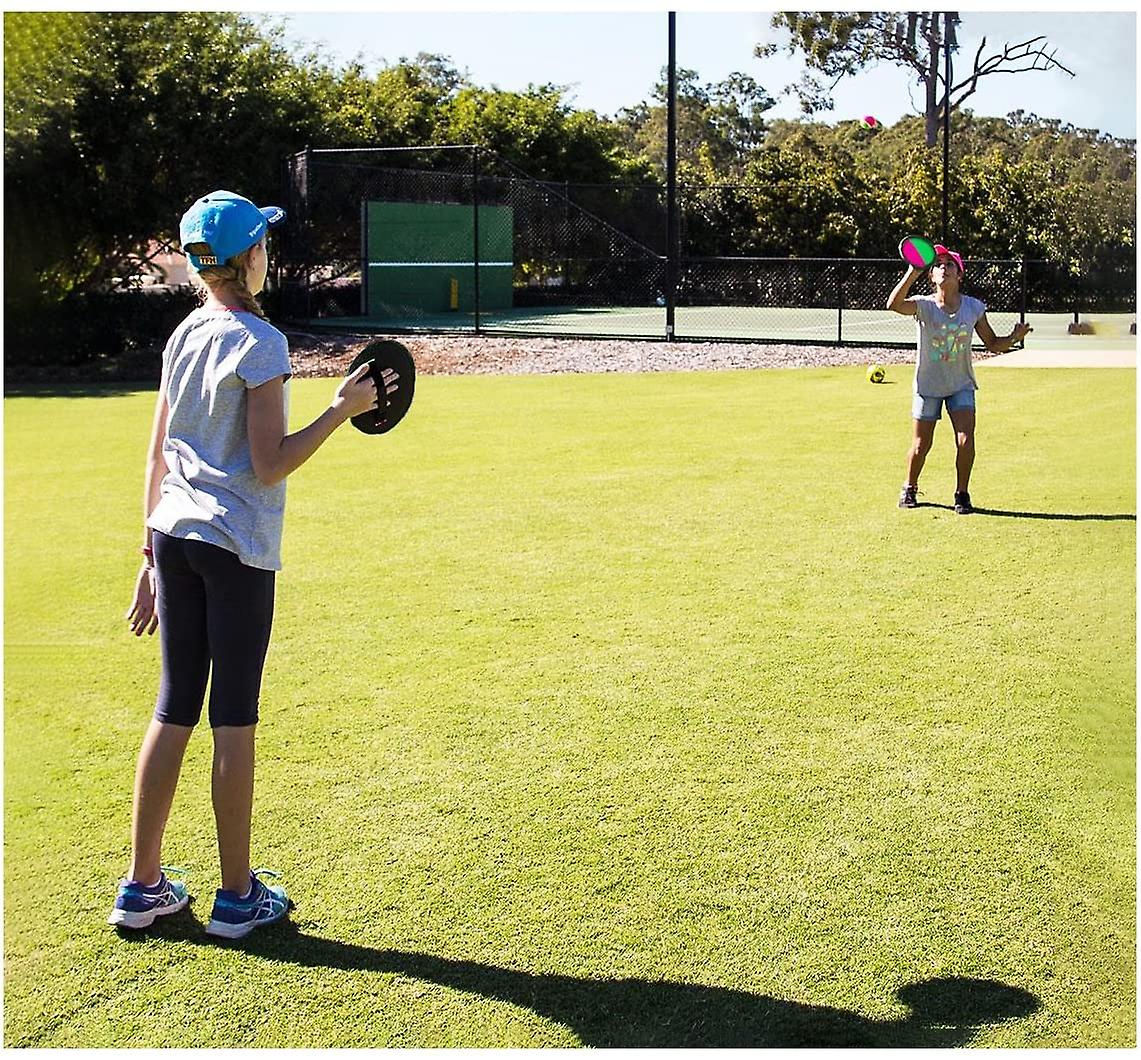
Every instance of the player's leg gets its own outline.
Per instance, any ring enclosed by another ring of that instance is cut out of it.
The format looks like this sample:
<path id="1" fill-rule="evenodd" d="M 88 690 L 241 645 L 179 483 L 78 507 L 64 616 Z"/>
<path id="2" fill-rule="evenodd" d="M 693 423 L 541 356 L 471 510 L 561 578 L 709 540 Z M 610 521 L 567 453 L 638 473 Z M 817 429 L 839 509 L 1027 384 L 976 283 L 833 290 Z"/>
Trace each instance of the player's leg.
<path id="1" fill-rule="evenodd" d="M 899 503 L 899 507 L 917 507 L 916 499 L 918 480 L 924 465 L 926 457 L 932 446 L 935 428 L 941 413 L 941 399 L 924 398 L 916 394 L 913 403 L 913 431 L 911 444 L 907 452 L 906 465 L 906 477 Z"/>
<path id="2" fill-rule="evenodd" d="M 243 565 L 233 553 L 204 545 L 194 557 L 206 581 L 210 650 L 213 669 L 209 701 L 209 717 L 214 739 L 212 794 L 217 830 L 223 890 L 244 894 L 250 886 L 250 835 L 254 782 L 255 739 L 262 674 L 272 627 L 275 573 Z"/>
<path id="3" fill-rule="evenodd" d="M 185 562 L 184 542 L 156 532 L 153 539 L 155 553 L 158 627 L 162 659 L 162 672 L 154 715 L 148 727 L 137 761 L 132 812 L 132 859 L 127 878 L 122 881 L 108 922 L 116 927 L 139 929 L 149 927 L 157 917 L 174 913 L 185 907 L 189 899 L 185 883 L 167 880 L 161 864 L 162 841 L 178 781 L 185 750 L 201 711 L 209 671 L 203 586 Z"/>
<path id="4" fill-rule="evenodd" d="M 961 514 L 967 514 L 972 507 L 969 495 L 969 484 L 976 453 L 975 440 L 976 413 L 974 407 L 951 409 L 949 405 L 948 411 L 955 431 L 956 451 L 956 473 L 955 508 Z"/>
<path id="5" fill-rule="evenodd" d="M 202 582 L 186 564 L 183 541 L 156 533 L 154 539 L 159 627 L 162 662 L 162 672 L 154 716 L 145 735 L 136 770 L 132 828 L 132 863 L 129 877 L 147 885 L 159 879 L 162 839 L 179 777 L 184 752 L 201 711 L 209 670 L 206 636 L 205 603 Z"/>

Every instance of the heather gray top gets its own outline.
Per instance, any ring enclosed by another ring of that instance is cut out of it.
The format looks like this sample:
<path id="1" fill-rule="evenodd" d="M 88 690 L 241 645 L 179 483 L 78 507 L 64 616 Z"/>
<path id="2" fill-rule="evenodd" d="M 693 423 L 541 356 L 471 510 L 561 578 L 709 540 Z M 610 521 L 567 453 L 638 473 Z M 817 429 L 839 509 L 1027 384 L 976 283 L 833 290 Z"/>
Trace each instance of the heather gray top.
<path id="1" fill-rule="evenodd" d="M 945 397 L 966 388 L 977 389 L 978 385 L 973 372 L 971 357 L 971 340 L 976 322 L 986 311 L 986 306 L 978 299 L 962 294 L 957 312 L 949 314 L 939 307 L 934 296 L 917 296 L 913 298 L 917 310 L 918 344 L 914 391 L 925 397 Z"/>
<path id="2" fill-rule="evenodd" d="M 255 314 L 237 310 L 202 309 L 191 312 L 170 337 L 164 352 L 164 376 L 169 412 L 162 450 L 167 470 L 161 484 L 161 498 L 147 522 L 155 530 L 176 537 L 207 542 L 235 552 L 244 565 L 269 570 L 281 570 L 280 554 L 286 485 L 264 486 L 254 474 L 247 433 L 247 389 L 291 373 L 287 340 L 281 332 Z M 286 389 L 286 413 L 288 417 L 288 385 Z"/>

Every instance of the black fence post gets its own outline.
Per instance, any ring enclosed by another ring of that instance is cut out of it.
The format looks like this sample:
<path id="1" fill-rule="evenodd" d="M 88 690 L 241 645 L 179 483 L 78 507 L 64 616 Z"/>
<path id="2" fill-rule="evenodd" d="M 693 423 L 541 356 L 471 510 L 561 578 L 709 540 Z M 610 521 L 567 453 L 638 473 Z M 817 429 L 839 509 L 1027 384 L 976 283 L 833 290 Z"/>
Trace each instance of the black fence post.
<path id="1" fill-rule="evenodd" d="M 474 300 L 474 330 L 478 334 L 480 330 L 480 287 L 479 264 L 479 162 L 478 158 L 479 148 L 474 146 L 472 153 L 473 203 L 473 253 L 472 257 L 474 278 L 473 284 Z"/>
<path id="2" fill-rule="evenodd" d="M 1020 323 L 1024 323 L 1026 319 L 1028 279 L 1027 276 L 1027 260 L 1024 253 L 1021 260 L 1020 287 Z"/>
<path id="3" fill-rule="evenodd" d="M 365 197 L 361 199 L 361 276 L 360 299 L 360 310 L 362 317 L 366 317 L 368 313 L 368 285 L 369 273 L 368 250 L 368 201 Z"/>
<path id="4" fill-rule="evenodd" d="M 287 300 L 283 292 L 283 270 L 282 261 L 285 252 L 280 237 L 277 244 L 277 252 L 273 254 L 273 288 L 277 292 L 278 310 L 278 316 L 283 317 L 287 316 Z M 289 195 L 291 184 L 289 169 L 289 156 L 284 156 L 280 172 L 280 179 L 281 183 L 278 201 L 286 204 L 287 217 L 291 211 L 291 201 Z M 286 235 L 286 247 L 288 237 Z"/>
<path id="5" fill-rule="evenodd" d="M 311 233 L 309 221 L 309 195 L 311 175 L 310 166 L 312 154 L 311 145 L 306 145 L 304 155 L 304 166 L 302 184 L 302 216 L 301 221 L 304 261 L 304 287 L 306 320 L 311 320 L 313 316 L 311 298 Z"/>
<path id="6" fill-rule="evenodd" d="M 569 244 L 570 220 L 569 181 L 564 181 L 563 210 L 563 229 L 560 241 L 563 247 L 564 253 L 562 260 L 562 283 L 564 295 L 570 288 L 570 261 L 566 254 Z"/>
<path id="7" fill-rule="evenodd" d="M 844 303 L 843 274 L 844 265 L 837 265 L 837 307 L 838 311 L 837 328 L 837 344 L 842 344 L 843 340 L 843 307 Z"/>

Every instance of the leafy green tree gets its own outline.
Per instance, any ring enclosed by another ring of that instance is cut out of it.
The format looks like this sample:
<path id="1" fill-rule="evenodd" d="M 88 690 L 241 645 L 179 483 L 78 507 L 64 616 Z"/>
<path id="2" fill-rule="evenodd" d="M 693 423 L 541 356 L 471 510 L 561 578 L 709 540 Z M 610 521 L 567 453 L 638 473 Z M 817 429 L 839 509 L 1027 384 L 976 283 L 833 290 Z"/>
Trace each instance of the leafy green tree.
<path id="1" fill-rule="evenodd" d="M 679 165 L 699 166 L 699 155 L 703 153 L 722 175 L 739 174 L 748 154 L 764 142 L 767 127 L 763 114 L 776 104 L 774 98 L 750 76 L 732 72 L 723 82 L 700 84 L 696 70 L 677 69 L 677 154 Z M 663 68 L 660 81 L 653 87 L 653 104 L 642 103 L 619 111 L 616 121 L 624 131 L 628 147 L 648 160 L 661 177 L 665 173 L 668 118 L 666 72 Z"/>
<path id="2" fill-rule="evenodd" d="M 446 57 L 421 52 L 412 61 L 402 57 L 396 65 L 383 68 L 371 79 L 365 76 L 360 64 L 353 64 L 334 77 L 325 98 L 329 103 L 321 146 L 415 146 L 436 142 L 441 122 L 440 110 L 453 102 L 460 91 L 470 87 L 466 77 Z"/>
<path id="3" fill-rule="evenodd" d="M 756 153 L 745 168 L 756 220 L 750 253 L 767 256 L 849 256 L 858 252 L 864 237 L 862 229 L 871 191 L 865 180 L 856 173 L 851 158 L 844 151 L 823 149 L 809 137 L 793 137 L 777 148 Z"/>
<path id="4" fill-rule="evenodd" d="M 268 202 L 278 197 L 282 155 L 322 131 L 324 120 L 320 89 L 332 86 L 309 62 L 296 62 L 274 29 L 233 14 L 156 12 L 89 15 L 6 15 L 5 49 L 18 60 L 6 72 L 5 198 L 8 227 L 5 243 L 8 279 L 15 289 L 61 297 L 71 290 L 97 287 L 125 271 L 125 264 L 154 236 L 174 237 L 179 215 L 195 196 L 212 187 L 225 186 Z M 26 60 L 27 42 L 45 28 L 56 30 L 34 63 Z M 76 34 L 82 34 L 82 47 L 73 47 Z"/>
<path id="5" fill-rule="evenodd" d="M 441 105 L 433 141 L 480 144 L 536 179 L 554 181 L 595 182 L 646 178 L 649 168 L 626 152 L 618 129 L 592 111 L 575 111 L 565 99 L 566 87 L 549 84 L 529 86 L 526 91 L 516 92 L 466 85 Z"/>

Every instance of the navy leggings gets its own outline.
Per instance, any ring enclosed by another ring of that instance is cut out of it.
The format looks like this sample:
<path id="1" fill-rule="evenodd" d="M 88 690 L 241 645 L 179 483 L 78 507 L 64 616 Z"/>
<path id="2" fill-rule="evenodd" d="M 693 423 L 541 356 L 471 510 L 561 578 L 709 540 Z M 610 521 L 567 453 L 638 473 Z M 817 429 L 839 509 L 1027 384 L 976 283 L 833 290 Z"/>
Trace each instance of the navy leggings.
<path id="1" fill-rule="evenodd" d="M 199 721 L 209 675 L 210 679 L 209 718 L 211 727 L 256 725 L 262 673 L 272 625 L 275 573 L 241 564 L 236 554 L 211 544 L 153 532 L 162 673 L 154 717 L 161 722 L 193 727 Z"/>

